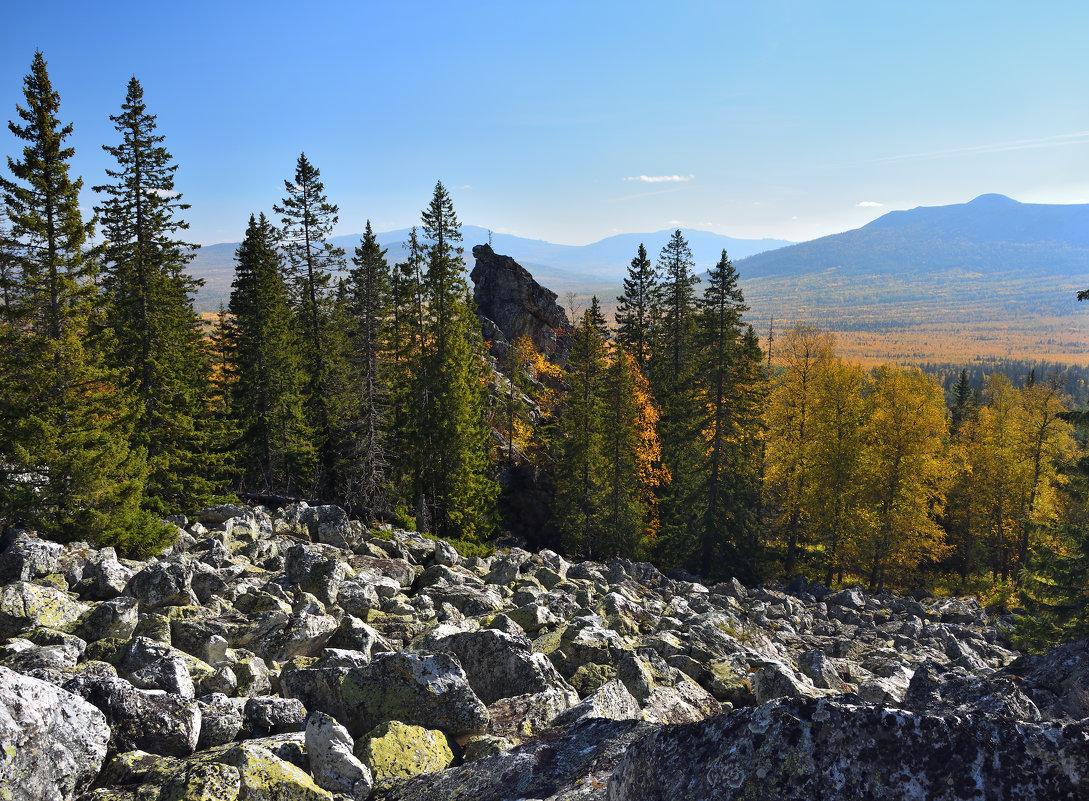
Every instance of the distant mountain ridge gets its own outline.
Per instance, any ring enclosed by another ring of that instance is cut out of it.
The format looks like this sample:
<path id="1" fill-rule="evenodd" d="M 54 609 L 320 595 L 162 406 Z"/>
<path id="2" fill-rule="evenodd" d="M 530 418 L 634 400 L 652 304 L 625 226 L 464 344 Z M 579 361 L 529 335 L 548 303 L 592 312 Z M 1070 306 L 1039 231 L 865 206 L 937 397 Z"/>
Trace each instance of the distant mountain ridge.
<path id="1" fill-rule="evenodd" d="M 1048 358 L 1086 360 L 1089 349 L 1089 309 L 1077 305 L 1074 292 L 1089 285 L 1089 204 L 1067 205 L 1025 204 L 1001 195 L 987 194 L 966 203 L 889 212 L 864 227 L 736 260 L 742 284 L 756 320 L 809 321 L 837 331 L 862 332 L 889 340 L 913 330 L 911 347 L 903 347 L 903 354 L 931 358 L 949 348 L 1004 356 L 1014 352 Z"/>
<path id="2" fill-rule="evenodd" d="M 465 225 L 461 227 L 467 262 L 472 262 L 471 246 L 488 242 L 490 236 L 494 252 L 511 256 L 543 283 L 561 295 L 570 290 L 582 295 L 594 292 L 614 294 L 641 242 L 645 245 L 650 258 L 654 261 L 674 229 L 639 234 L 618 234 L 584 246 L 563 245 L 496 232 L 477 226 Z M 228 300 L 234 267 L 234 255 L 239 243 L 220 243 L 199 248 L 190 268 L 193 275 L 206 281 L 196 300 L 201 311 L 213 311 Z M 792 244 L 788 241 L 771 239 L 741 239 L 695 229 L 681 229 L 688 240 L 699 270 L 715 264 L 724 248 L 733 259 Z M 377 233 L 378 242 L 387 250 L 386 260 L 391 264 L 406 260 L 409 228 Z M 350 260 L 362 234 L 348 234 L 330 238 L 334 244 L 344 248 Z"/>

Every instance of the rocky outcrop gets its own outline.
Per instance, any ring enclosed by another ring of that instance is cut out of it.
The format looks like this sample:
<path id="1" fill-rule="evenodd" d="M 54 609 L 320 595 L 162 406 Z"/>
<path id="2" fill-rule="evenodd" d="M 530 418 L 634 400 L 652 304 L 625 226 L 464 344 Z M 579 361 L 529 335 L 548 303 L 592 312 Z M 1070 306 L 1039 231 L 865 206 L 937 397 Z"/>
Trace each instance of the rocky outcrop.
<path id="1" fill-rule="evenodd" d="M 561 366 L 565 364 L 570 347 L 571 325 L 554 292 L 538 284 L 529 272 L 510 257 L 494 253 L 490 245 L 485 244 L 472 247 L 476 262 L 470 276 L 474 284 L 474 298 L 479 316 L 484 318 L 485 338 L 492 342 L 493 353 L 501 360 L 507 345 L 520 336 L 528 336 L 538 351 L 548 359 Z"/>
<path id="2" fill-rule="evenodd" d="M 198 523 L 176 518 L 183 534 L 171 552 L 147 561 L 122 560 L 111 550 L 41 542 L 24 532 L 7 537 L 0 569 L 0 725 L 4 748 L 0 767 L 37 774 L 54 798 L 121 799 L 447 799 L 764 798 L 1089 798 L 1081 776 L 1089 715 L 1089 645 L 1082 641 L 1031 659 L 1011 651 L 1000 626 L 973 599 L 911 600 L 795 581 L 786 588 L 666 577 L 648 563 L 573 563 L 553 552 L 504 549 L 487 558 L 464 558 L 448 544 L 396 529 L 369 531 L 335 507 L 299 504 L 276 511 L 225 505 L 203 512 Z M 31 681 L 25 693 L 4 688 Z"/>
<path id="3" fill-rule="evenodd" d="M 98 774 L 107 752 L 110 730 L 103 715 L 94 707 L 49 683 L 19 674 L 0 666 L 0 796 L 11 801 L 59 801 L 73 797 L 88 786 Z"/>
<path id="4" fill-rule="evenodd" d="M 835 699 L 785 699 L 704 722 L 661 729 L 629 748 L 608 782 L 608 801 L 655 801 L 668 798 L 698 798 L 707 801 L 731 801 L 754 798 L 772 798 L 783 801 L 837 801 L 842 798 L 907 801 L 1014 801 L 1020 799 L 1084 798 L 1089 792 L 1089 722 L 1024 725 L 1010 719 L 990 716 L 929 715 Z"/>

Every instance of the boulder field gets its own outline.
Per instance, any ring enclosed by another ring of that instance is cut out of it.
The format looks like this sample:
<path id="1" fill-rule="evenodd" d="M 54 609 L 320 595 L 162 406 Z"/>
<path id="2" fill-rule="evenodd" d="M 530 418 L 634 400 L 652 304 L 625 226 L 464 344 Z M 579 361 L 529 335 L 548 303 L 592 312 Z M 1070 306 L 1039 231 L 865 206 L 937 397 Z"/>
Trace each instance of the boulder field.
<path id="1" fill-rule="evenodd" d="M 972 599 L 910 600 L 853 588 L 836 591 L 798 579 L 786 587 L 699 583 L 693 576 L 667 577 L 650 565 L 621 560 L 573 563 L 550 551 L 502 550 L 488 558 L 462 558 L 450 544 L 400 530 L 369 530 L 336 507 L 296 504 L 274 511 L 230 505 L 208 508 L 193 521 L 173 517 L 179 540 L 166 554 L 144 562 L 119 558 L 113 549 L 47 542 L 22 531 L 6 533 L 0 555 L 0 800 L 225 801 L 598 799 L 611 801 L 737 799 L 1089 799 L 1089 642 L 1072 643 L 1039 657 L 1021 657 L 1004 637 L 1010 621 L 990 616 Z"/>

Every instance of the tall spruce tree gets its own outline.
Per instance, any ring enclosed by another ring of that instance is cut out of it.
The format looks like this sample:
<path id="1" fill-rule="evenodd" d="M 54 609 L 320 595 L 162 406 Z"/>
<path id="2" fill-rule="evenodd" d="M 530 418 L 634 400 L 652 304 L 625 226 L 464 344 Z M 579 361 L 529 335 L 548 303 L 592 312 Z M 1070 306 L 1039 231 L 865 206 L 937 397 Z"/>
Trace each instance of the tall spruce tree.
<path id="1" fill-rule="evenodd" d="M 189 225 L 177 215 L 189 207 L 174 188 L 175 165 L 157 130 L 156 117 L 148 113 L 139 81 L 130 79 L 120 114 L 110 116 L 122 141 L 102 148 L 116 160 L 117 168 L 105 170 L 112 182 L 93 188 L 105 197 L 97 209 L 104 233 L 102 286 L 107 299 L 107 320 L 114 337 L 113 365 L 123 373 L 126 387 L 136 397 L 135 442 L 147 451 L 149 466 L 145 502 L 162 513 L 199 508 L 219 487 L 221 456 L 215 442 L 209 395 L 211 363 L 200 319 L 193 306 L 192 295 L 202 283 L 184 272 L 196 246 L 180 240 L 177 235 Z"/>
<path id="2" fill-rule="evenodd" d="M 236 253 L 236 265 L 228 316 L 222 321 L 225 361 L 227 366 L 229 407 L 238 437 L 237 449 L 243 488 L 260 492 L 293 495 L 309 489 L 315 457 L 311 431 L 305 418 L 303 398 L 305 379 L 294 317 L 290 308 L 278 247 L 279 235 L 263 213 L 257 218 L 251 215 L 244 239 Z"/>
<path id="3" fill-rule="evenodd" d="M 603 434 L 605 417 L 604 388 L 607 366 L 606 344 L 599 330 L 596 297 L 591 307 L 586 309 L 572 336 L 567 368 L 567 396 L 557 424 L 558 434 L 553 441 L 556 451 L 556 494 L 553 509 L 553 519 L 566 552 L 572 554 L 602 555 L 608 546 L 603 535 L 603 513 L 606 507 L 606 491 L 602 481 L 608 466 Z"/>
<path id="4" fill-rule="evenodd" d="M 692 537 L 699 527 L 695 516 L 698 505 L 699 481 L 697 470 L 703 448 L 698 423 L 702 415 L 695 378 L 697 334 L 696 286 L 700 280 L 694 273 L 694 262 L 690 248 L 681 231 L 676 230 L 661 251 L 658 261 L 661 282 L 655 300 L 654 314 L 658 321 L 654 352 L 650 364 L 651 388 L 661 407 L 659 427 L 663 460 L 673 480 L 660 491 L 662 526 L 661 548 L 667 561 L 677 562 L 687 560 L 697 547 Z"/>
<path id="5" fill-rule="evenodd" d="M 346 438 L 345 464 L 339 472 L 344 483 L 338 497 L 372 514 L 388 509 L 388 463 L 386 446 L 388 422 L 388 381 L 390 370 L 389 329 L 391 306 L 389 269 L 385 259 L 385 250 L 381 248 L 368 220 L 360 245 L 356 247 L 348 289 L 348 303 L 350 326 L 350 349 L 355 399 Z"/>
<path id="6" fill-rule="evenodd" d="M 43 55 L 37 52 L 24 83 L 25 106 L 15 106 L 20 122 L 9 122 L 9 130 L 25 144 L 20 159 L 7 158 L 12 178 L 0 177 L 0 191 L 11 227 L 11 256 L 14 260 L 12 306 L 5 322 L 4 351 L 0 358 L 0 472 L 0 517 L 34 526 L 47 535 L 63 539 L 84 538 L 132 552 L 150 552 L 166 544 L 170 535 L 166 528 L 141 509 L 143 484 L 147 469 L 143 449 L 130 446 L 132 404 L 119 385 L 119 375 L 104 362 L 111 344 L 96 307 L 95 262 L 86 242 L 94 224 L 83 220 L 78 201 L 82 182 L 68 175 L 73 149 L 64 145 L 73 127 L 59 122 L 59 96 L 52 86 Z"/>
<path id="7" fill-rule="evenodd" d="M 618 306 L 615 316 L 617 327 L 616 338 L 633 357 L 641 370 L 645 371 L 650 360 L 654 333 L 653 327 L 656 295 L 659 289 L 658 273 L 649 260 L 644 245 L 640 243 L 636 257 L 632 259 L 624 283 L 624 294 L 617 298 Z"/>
<path id="8" fill-rule="evenodd" d="M 284 181 L 286 196 L 274 209 L 282 218 L 282 244 L 292 285 L 294 305 L 299 327 L 307 379 L 306 402 L 308 421 L 315 434 L 318 457 L 313 488 L 320 497 L 332 497 L 338 484 L 338 444 L 336 436 L 341 420 L 343 398 L 336 390 L 346 386 L 344 379 L 345 365 L 341 358 L 345 352 L 340 332 L 330 325 L 335 300 L 330 286 L 332 274 L 344 266 L 345 251 L 327 240 L 338 221 L 338 207 L 328 201 L 318 169 L 312 165 L 303 152 L 298 158 L 293 179 Z"/>
<path id="9" fill-rule="evenodd" d="M 707 286 L 698 304 L 698 352 L 696 373 L 700 403 L 699 429 L 704 446 L 698 463 L 699 559 L 697 566 L 705 575 L 720 572 L 715 565 L 724 565 L 726 570 L 750 580 L 756 577 L 756 560 L 759 537 L 757 510 L 759 501 L 760 449 L 760 424 L 767 379 L 762 367 L 763 355 L 751 326 L 744 326 L 742 316 L 748 308 L 738 283 L 738 275 L 724 249 L 719 260 L 709 273 Z"/>
<path id="10" fill-rule="evenodd" d="M 416 491 L 426 499 L 425 506 L 436 533 L 450 538 L 480 538 L 489 534 L 494 526 L 497 485 L 491 475 L 490 434 L 485 415 L 486 380 L 483 339 L 462 262 L 461 233 L 451 198 L 441 182 L 437 182 L 430 205 L 421 214 L 426 270 L 422 283 L 425 312 L 423 349 L 420 368 L 416 372 L 416 438 L 414 458 L 418 477 Z"/>

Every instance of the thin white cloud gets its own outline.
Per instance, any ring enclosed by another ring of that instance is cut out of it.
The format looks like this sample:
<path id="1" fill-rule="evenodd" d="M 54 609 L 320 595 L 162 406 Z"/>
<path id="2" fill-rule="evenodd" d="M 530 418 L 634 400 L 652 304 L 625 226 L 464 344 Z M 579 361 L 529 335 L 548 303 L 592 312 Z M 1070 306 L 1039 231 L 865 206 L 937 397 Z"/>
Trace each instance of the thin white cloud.
<path id="1" fill-rule="evenodd" d="M 655 184 L 656 183 L 668 183 L 687 182 L 693 180 L 695 175 L 691 174 L 684 176 L 676 174 L 672 175 L 651 176 L 645 175 L 633 176 L 622 179 L 628 182 L 639 182 Z"/>
<path id="2" fill-rule="evenodd" d="M 472 185 L 466 184 L 462 185 L 461 185 L 453 187 L 453 188 L 458 189 L 472 189 Z"/>
<path id="3" fill-rule="evenodd" d="M 883 162 L 938 159 L 951 156 L 992 153 L 1083 144 L 1089 144 L 1089 130 L 1071 133 L 1031 139 L 1013 140 L 1004 142 L 941 150 L 903 154 L 875 159 L 870 163 Z"/>
<path id="4" fill-rule="evenodd" d="M 158 188 L 148 190 L 150 194 L 163 198 L 169 199 L 180 195 L 180 192 Z"/>
<path id="5" fill-rule="evenodd" d="M 879 202 L 873 201 L 862 201 L 858 203 L 857 202 L 856 207 L 867 208 L 877 208 L 882 207 L 885 205 Z"/>

